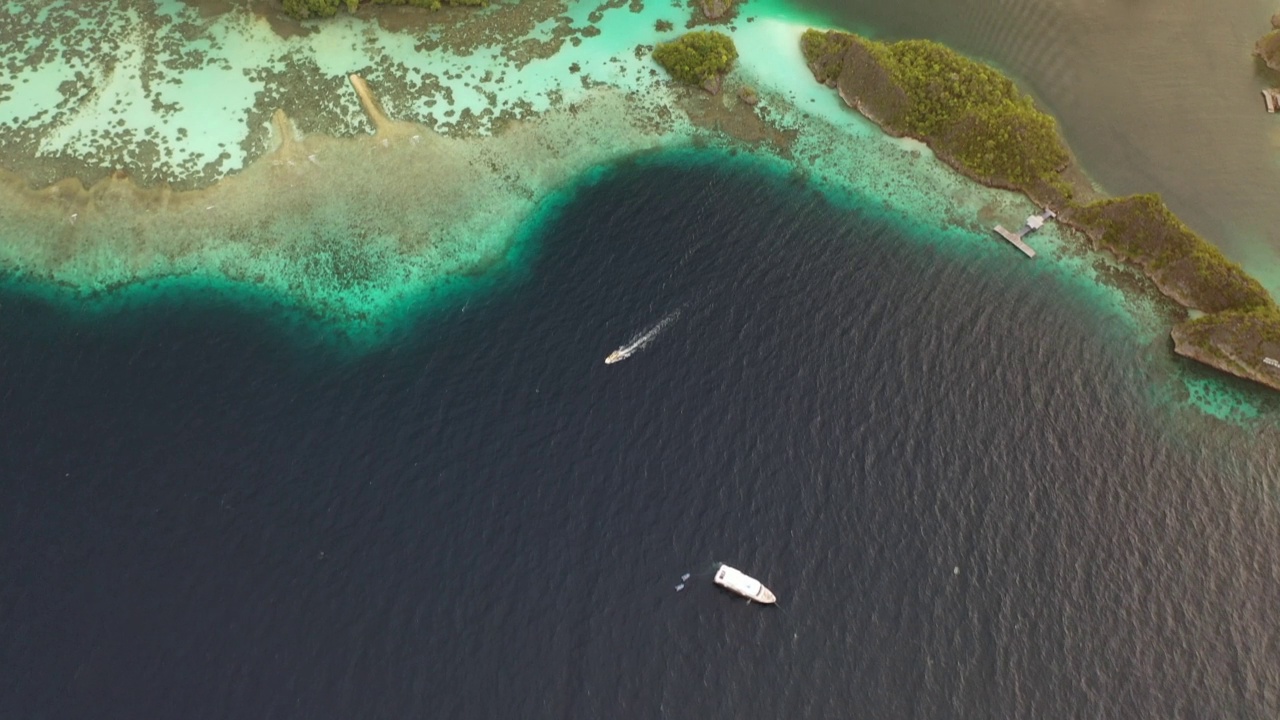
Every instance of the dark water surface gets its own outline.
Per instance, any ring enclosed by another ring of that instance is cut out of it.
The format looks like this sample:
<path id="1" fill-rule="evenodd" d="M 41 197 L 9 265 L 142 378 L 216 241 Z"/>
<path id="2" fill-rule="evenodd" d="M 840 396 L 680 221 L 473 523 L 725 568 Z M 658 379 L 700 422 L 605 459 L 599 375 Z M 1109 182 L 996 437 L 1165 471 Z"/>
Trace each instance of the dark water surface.
<path id="1" fill-rule="evenodd" d="M 1280 556 L 1274 439 L 1157 405 L 1133 344 L 1086 300 L 992 249 L 953 251 L 904 239 L 895 229 L 828 206 L 803 188 L 725 169 L 629 166 L 585 191 L 550 228 L 529 281 L 418 325 L 412 337 L 352 362 L 282 342 L 269 322 L 197 299 L 89 325 L 27 298 L 6 295 L 0 307 L 0 718 L 785 718 L 1274 717 L 1280 713 Z M 760 576 L 782 599 L 777 609 L 748 605 L 713 588 L 709 575 L 718 560 Z M 652 345 L 615 367 L 600 362 L 615 346 L 678 307 L 684 312 Z"/>

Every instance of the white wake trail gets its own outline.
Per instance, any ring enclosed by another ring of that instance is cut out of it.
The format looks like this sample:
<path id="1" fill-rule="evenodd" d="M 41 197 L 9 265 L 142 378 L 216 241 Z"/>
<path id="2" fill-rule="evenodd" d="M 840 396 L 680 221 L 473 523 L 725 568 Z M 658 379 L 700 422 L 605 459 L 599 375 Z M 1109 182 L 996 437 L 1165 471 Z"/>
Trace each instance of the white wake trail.
<path id="1" fill-rule="evenodd" d="M 681 310 L 677 309 L 663 318 L 657 323 L 634 337 L 626 344 L 606 358 L 606 363 L 611 364 L 627 358 L 648 345 L 666 328 L 679 318 Z"/>

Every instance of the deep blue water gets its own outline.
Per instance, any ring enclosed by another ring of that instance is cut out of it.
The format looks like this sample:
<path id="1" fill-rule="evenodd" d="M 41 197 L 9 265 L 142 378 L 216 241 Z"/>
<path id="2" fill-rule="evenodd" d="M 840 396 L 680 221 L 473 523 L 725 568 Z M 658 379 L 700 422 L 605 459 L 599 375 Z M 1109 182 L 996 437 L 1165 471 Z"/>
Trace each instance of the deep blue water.
<path id="1" fill-rule="evenodd" d="M 533 269 L 511 286 L 419 322 L 399 341 L 358 358 L 300 347 L 267 318 L 195 296 L 89 324 L 26 295 L 0 297 L 0 718 L 12 718 L 762 718 L 1276 717 L 1280 712 L 1280 517 L 1272 431 L 1228 426 L 1158 402 L 1149 355 L 1084 295 L 997 245 L 953 250 L 824 202 L 803 185 L 736 170 L 647 163 L 625 166 L 580 194 L 546 229 Z M 761 577 L 782 599 L 776 609 L 749 605 L 713 588 L 709 574 L 721 560 Z M 647 348 L 611 368 L 601 359 L 639 330 L 679 308 L 683 315 Z"/>

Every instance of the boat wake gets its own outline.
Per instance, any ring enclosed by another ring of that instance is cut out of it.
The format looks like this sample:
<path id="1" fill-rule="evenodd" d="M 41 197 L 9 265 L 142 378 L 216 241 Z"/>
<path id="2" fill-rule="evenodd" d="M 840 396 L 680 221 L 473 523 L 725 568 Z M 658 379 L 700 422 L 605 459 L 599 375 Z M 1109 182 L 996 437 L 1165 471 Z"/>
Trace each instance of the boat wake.
<path id="1" fill-rule="evenodd" d="M 678 309 L 663 317 L 659 322 L 633 338 L 627 343 L 609 355 L 605 360 L 605 364 L 612 364 L 628 358 L 633 354 L 645 347 L 680 316 L 682 310 Z"/>

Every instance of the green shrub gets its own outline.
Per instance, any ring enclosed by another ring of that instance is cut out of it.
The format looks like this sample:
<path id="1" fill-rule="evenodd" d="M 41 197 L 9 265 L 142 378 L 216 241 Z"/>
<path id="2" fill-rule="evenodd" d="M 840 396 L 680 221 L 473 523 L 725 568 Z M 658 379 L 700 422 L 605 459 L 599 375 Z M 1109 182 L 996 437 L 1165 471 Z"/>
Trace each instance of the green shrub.
<path id="1" fill-rule="evenodd" d="M 286 13 L 295 18 L 304 19 L 311 17 L 330 17 L 337 13 L 340 0 L 283 0 L 283 7 Z"/>
<path id="2" fill-rule="evenodd" d="M 688 33 L 673 41 L 659 44 L 653 52 L 654 59 L 675 79 L 686 84 L 699 85 L 709 79 L 727 73 L 738 56 L 733 41 L 726 35 L 713 31 L 695 31 Z"/>

